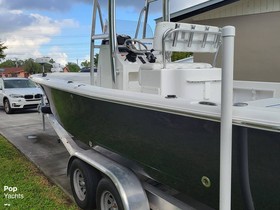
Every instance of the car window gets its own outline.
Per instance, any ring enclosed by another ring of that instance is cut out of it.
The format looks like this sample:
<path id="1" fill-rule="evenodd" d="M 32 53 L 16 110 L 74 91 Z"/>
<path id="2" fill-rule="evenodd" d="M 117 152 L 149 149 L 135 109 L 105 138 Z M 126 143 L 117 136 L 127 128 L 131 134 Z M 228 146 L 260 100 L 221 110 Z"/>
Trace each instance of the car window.
<path id="1" fill-rule="evenodd" d="M 30 80 L 4 80 L 4 86 L 6 89 L 13 88 L 34 88 L 36 87 L 35 83 L 34 83 Z"/>

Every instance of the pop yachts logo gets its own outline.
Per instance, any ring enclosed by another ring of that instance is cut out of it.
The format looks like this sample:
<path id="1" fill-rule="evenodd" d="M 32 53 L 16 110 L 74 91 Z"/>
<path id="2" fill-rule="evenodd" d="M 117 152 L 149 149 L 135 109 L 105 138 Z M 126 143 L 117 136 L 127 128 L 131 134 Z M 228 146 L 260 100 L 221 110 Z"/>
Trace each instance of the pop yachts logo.
<path id="1" fill-rule="evenodd" d="M 18 192 L 18 188 L 16 187 L 4 186 L 4 198 L 7 199 L 23 199 L 24 197 L 24 195 L 19 193 Z"/>

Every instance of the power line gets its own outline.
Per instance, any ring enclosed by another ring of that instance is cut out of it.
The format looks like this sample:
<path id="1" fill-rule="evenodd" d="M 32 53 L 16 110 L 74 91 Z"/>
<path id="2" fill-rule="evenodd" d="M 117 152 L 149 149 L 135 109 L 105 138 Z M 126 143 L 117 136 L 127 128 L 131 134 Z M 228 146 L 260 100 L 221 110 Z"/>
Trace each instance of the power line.
<path id="1" fill-rule="evenodd" d="M 81 34 L 77 35 L 53 35 L 41 34 L 35 35 L 37 34 L 32 34 L 32 36 L 28 35 L 20 35 L 20 38 L 37 38 L 48 37 L 53 39 L 70 38 L 89 38 L 90 40 L 90 32 L 89 34 L 79 35 Z"/>
<path id="2" fill-rule="evenodd" d="M 39 44 L 37 45 L 44 46 L 64 46 L 79 45 L 90 45 L 90 42 L 82 42 L 76 43 L 70 42 L 72 43 L 60 43 L 44 44 Z M 10 46 L 34 46 L 34 44 L 31 44 L 23 43 L 21 44 L 7 44 L 8 48 Z"/>

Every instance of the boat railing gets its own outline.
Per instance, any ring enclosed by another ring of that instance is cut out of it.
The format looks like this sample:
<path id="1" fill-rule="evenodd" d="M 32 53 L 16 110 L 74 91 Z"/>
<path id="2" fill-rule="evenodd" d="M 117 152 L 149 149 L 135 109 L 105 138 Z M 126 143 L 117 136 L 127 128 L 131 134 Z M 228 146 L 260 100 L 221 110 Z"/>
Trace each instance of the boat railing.
<path id="1" fill-rule="evenodd" d="M 221 29 L 217 27 L 209 26 L 205 26 L 192 24 L 182 23 L 162 22 L 157 24 L 155 32 L 154 49 L 162 52 L 163 60 L 163 68 L 166 68 L 167 56 L 166 57 L 167 52 L 172 52 L 176 51 L 185 52 L 201 52 L 216 53 L 214 58 L 213 65 L 215 66 L 217 55 L 221 41 Z"/>
<path id="2" fill-rule="evenodd" d="M 103 39 L 106 34 L 107 34 L 106 32 L 107 30 L 104 24 L 102 16 L 101 8 L 99 3 L 98 0 L 94 0 L 93 14 L 92 21 L 93 24 L 91 34 L 92 41 L 94 41 L 96 39 Z M 97 35 L 95 33 L 95 29 L 96 23 L 97 15 L 98 13 L 99 17 L 100 24 L 103 34 Z"/>
<path id="3" fill-rule="evenodd" d="M 100 34 L 92 35 L 92 40 L 102 40 L 109 39 L 109 34 L 107 33 L 103 33 L 105 34 Z M 94 48 L 100 48 L 101 45 L 94 44 Z"/>
<path id="4" fill-rule="evenodd" d="M 134 38 L 137 39 L 139 32 L 141 24 L 142 16 L 143 18 L 144 13 L 147 13 L 149 8 L 146 4 L 145 6 L 141 11 L 139 17 L 137 26 Z M 146 32 L 143 32 L 143 37 L 145 37 Z"/>
<path id="5" fill-rule="evenodd" d="M 102 16 L 101 8 L 98 0 L 94 0 L 93 11 L 92 20 L 91 39 L 91 43 L 90 56 L 92 60 L 94 57 L 94 52 L 95 48 L 99 48 L 101 46 L 99 45 L 95 45 L 95 40 L 99 39 L 103 39 L 108 36 L 107 30 L 104 24 Z M 103 33 L 104 34 L 96 35 L 96 25 L 97 13 L 99 16 L 100 25 Z M 91 75 L 91 84 L 93 84 L 94 79 L 94 68 L 95 70 L 94 62 L 91 62 L 91 71 L 90 69 Z"/>
<path id="6" fill-rule="evenodd" d="M 137 26 L 135 34 L 134 39 L 137 39 L 138 37 L 141 25 L 141 22 L 144 15 L 143 29 L 142 34 L 142 39 L 145 39 L 146 38 L 147 26 L 148 17 L 150 5 L 153 2 L 159 1 L 157 0 L 147 0 L 145 3 L 145 5 L 141 11 L 139 17 Z"/>

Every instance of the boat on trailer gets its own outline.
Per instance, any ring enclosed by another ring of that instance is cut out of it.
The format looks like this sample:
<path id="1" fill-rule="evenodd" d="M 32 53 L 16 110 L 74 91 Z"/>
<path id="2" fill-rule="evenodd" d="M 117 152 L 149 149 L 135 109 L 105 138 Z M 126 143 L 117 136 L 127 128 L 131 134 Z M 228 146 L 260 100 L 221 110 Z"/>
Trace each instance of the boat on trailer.
<path id="1" fill-rule="evenodd" d="M 96 206 L 101 209 L 254 209 L 280 209 L 280 190 L 280 84 L 276 83 L 233 81 L 233 52 L 235 29 L 230 26 L 222 28 L 210 26 L 173 22 L 169 21 L 169 0 L 163 0 L 163 21 L 156 24 L 154 37 L 147 37 L 147 22 L 150 6 L 157 0 L 146 0 L 143 11 L 141 11 L 134 38 L 128 35 L 118 35 L 116 27 L 116 1 L 108 0 L 108 24 L 103 18 L 98 0 L 94 0 L 91 51 L 92 66 L 90 74 L 84 73 L 55 73 L 31 76 L 32 80 L 39 84 L 47 95 L 51 111 L 50 119 L 57 132 L 64 142 L 71 155 L 69 162 L 69 170 L 74 198 L 80 207 L 86 209 Z M 209 63 L 176 63 L 171 61 L 172 52 L 212 53 L 215 60 L 220 49 L 223 56 L 222 68 Z M 162 206 L 151 198 L 151 194 L 163 194 L 170 203 Z M 97 73 L 94 72 L 93 59 L 96 48 L 99 52 Z M 101 35 L 95 28 L 101 26 Z M 141 37 L 137 36 L 142 28 Z M 156 192 L 150 193 L 156 187 Z M 109 205 L 110 198 L 113 203 Z"/>

